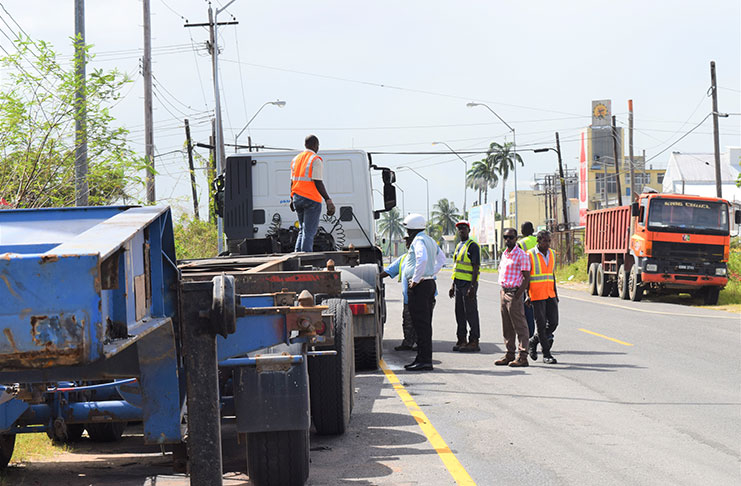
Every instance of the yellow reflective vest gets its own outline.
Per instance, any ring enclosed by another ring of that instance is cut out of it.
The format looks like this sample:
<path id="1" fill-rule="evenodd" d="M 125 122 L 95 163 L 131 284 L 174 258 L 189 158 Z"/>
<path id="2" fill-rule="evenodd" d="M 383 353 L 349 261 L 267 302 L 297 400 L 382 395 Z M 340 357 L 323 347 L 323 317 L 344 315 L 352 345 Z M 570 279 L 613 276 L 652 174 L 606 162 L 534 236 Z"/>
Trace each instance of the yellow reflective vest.
<path id="1" fill-rule="evenodd" d="M 536 247 L 537 243 L 537 238 L 532 235 L 521 238 L 522 239 L 518 240 L 517 245 L 526 252 Z"/>
<path id="2" fill-rule="evenodd" d="M 473 241 L 470 237 L 464 242 L 460 242 L 457 246 L 453 254 L 454 270 L 452 278 L 467 281 L 472 281 L 473 277 L 473 266 L 468 255 L 468 250 Z M 477 276 L 477 282 L 478 280 L 478 274 Z"/>

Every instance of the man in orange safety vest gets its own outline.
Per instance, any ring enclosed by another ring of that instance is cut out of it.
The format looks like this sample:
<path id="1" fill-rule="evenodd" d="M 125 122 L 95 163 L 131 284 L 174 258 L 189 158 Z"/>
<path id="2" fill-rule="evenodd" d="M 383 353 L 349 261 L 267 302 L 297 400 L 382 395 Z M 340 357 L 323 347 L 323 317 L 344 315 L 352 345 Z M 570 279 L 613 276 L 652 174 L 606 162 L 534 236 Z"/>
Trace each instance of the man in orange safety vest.
<path id="1" fill-rule="evenodd" d="M 549 231 L 544 230 L 537 233 L 537 246 L 528 251 L 531 265 L 531 274 L 528 292 L 528 296 L 525 301 L 526 306 L 532 305 L 534 312 L 536 331 L 529 341 L 528 350 L 531 359 L 537 360 L 537 345 L 540 344 L 543 352 L 543 363 L 548 364 L 556 364 L 557 360 L 551 354 L 552 341 L 550 338 L 558 325 L 559 318 L 558 305 L 558 298 L 555 277 L 555 252 L 550 248 L 551 236 Z"/>

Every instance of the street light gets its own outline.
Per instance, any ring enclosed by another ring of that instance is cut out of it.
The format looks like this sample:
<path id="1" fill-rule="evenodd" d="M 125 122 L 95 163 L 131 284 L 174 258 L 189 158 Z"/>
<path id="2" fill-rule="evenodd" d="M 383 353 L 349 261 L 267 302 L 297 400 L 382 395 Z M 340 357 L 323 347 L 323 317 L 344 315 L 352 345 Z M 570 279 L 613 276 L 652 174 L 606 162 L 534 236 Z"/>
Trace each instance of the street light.
<path id="1" fill-rule="evenodd" d="M 519 229 L 518 218 L 518 205 L 517 182 L 517 175 L 516 142 L 515 129 L 512 127 L 505 121 L 491 108 L 485 103 L 470 102 L 465 106 L 470 107 L 481 106 L 485 107 L 492 113 L 511 131 L 513 135 L 513 144 L 514 166 L 513 176 L 514 180 L 515 196 L 515 227 Z"/>
<path id="2" fill-rule="evenodd" d="M 395 183 L 395 187 L 402 192 L 402 216 L 404 216 L 406 215 L 405 208 L 405 197 L 404 190 L 397 184 L 399 183 Z"/>
<path id="3" fill-rule="evenodd" d="M 533 153 L 543 153 L 549 151 L 553 151 L 557 153 L 561 190 L 564 223 L 568 230 L 569 224 L 568 217 L 566 192 L 565 185 L 565 179 L 562 162 L 560 147 L 559 135 L 557 131 L 555 134 L 556 140 L 556 147 L 555 149 L 551 147 L 534 149 Z"/>
<path id="4" fill-rule="evenodd" d="M 423 176 L 418 172 L 414 169 L 408 166 L 398 166 L 397 168 L 407 169 L 410 170 L 425 181 L 426 185 L 426 190 L 427 212 L 427 221 L 429 222 L 430 218 L 430 214 L 429 212 L 430 208 L 429 199 L 429 183 L 428 179 Z"/>
<path id="5" fill-rule="evenodd" d="M 235 153 L 239 152 L 238 151 L 238 146 L 237 141 L 240 135 L 248 128 L 250 124 L 256 117 L 265 106 L 270 105 L 274 105 L 280 108 L 284 107 L 286 104 L 286 102 L 281 100 L 277 100 L 275 101 L 271 101 L 264 103 L 250 119 L 244 127 L 240 131 L 235 137 Z"/>
<path id="6" fill-rule="evenodd" d="M 464 191 L 463 214 L 466 218 L 466 205 L 467 197 L 466 199 L 467 187 L 467 161 L 463 158 L 456 152 L 445 142 L 432 142 L 432 145 L 443 144 L 464 163 L 465 168 L 464 177 Z"/>

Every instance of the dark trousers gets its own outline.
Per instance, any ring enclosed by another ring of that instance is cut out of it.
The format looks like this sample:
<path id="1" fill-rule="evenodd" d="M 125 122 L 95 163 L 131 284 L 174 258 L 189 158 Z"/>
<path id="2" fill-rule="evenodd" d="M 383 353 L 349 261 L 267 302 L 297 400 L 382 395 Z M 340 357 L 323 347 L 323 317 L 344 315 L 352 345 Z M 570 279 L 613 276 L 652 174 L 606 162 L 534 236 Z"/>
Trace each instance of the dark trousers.
<path id="1" fill-rule="evenodd" d="M 403 331 L 404 338 L 401 344 L 406 346 L 413 347 L 417 341 L 416 334 L 408 304 L 408 303 L 403 305 L 402 323 Z"/>
<path id="2" fill-rule="evenodd" d="M 436 289 L 436 285 L 434 279 L 427 279 L 420 282 L 413 288 L 410 287 L 408 291 L 408 305 L 417 337 L 418 352 L 415 362 L 426 364 L 432 364 L 432 318 Z"/>
<path id="3" fill-rule="evenodd" d="M 525 305 L 524 307 L 524 311 L 527 323 L 529 334 L 531 337 L 535 335 L 535 324 L 533 307 Z"/>
<path id="4" fill-rule="evenodd" d="M 476 294 L 471 298 L 467 297 L 468 290 L 472 287 L 472 282 L 456 279 L 454 280 L 455 298 L 455 314 L 457 325 L 457 338 L 458 342 L 465 342 L 468 334 L 469 341 L 478 341 L 480 338 L 480 326 Z M 470 334 L 467 328 L 470 326 Z"/>
<path id="5" fill-rule="evenodd" d="M 534 314 L 537 330 L 536 334 L 530 339 L 536 346 L 539 342 L 544 356 L 550 356 L 551 352 L 552 336 L 558 325 L 559 320 L 558 303 L 555 297 L 542 300 L 532 301 L 532 306 Z"/>

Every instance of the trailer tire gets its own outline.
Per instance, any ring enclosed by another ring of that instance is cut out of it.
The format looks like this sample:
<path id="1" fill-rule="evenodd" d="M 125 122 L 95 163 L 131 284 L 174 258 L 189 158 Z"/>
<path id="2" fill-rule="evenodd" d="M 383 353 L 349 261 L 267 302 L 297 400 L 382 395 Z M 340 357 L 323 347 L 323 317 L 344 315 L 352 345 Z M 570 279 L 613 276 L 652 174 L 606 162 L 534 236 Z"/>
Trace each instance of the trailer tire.
<path id="1" fill-rule="evenodd" d="M 720 287 L 705 287 L 702 292 L 703 302 L 704 305 L 717 305 L 720 291 Z"/>
<path id="2" fill-rule="evenodd" d="M 92 442 L 114 442 L 120 439 L 127 425 L 127 422 L 108 422 L 104 423 L 91 423 L 84 425 Z"/>
<path id="3" fill-rule="evenodd" d="M 609 295 L 611 291 L 612 283 L 604 272 L 603 266 L 601 264 L 597 264 L 596 279 L 596 289 L 598 295 L 604 297 Z"/>
<path id="4" fill-rule="evenodd" d="M 593 263 L 589 265 L 588 276 L 588 282 L 589 290 L 591 295 L 597 295 L 596 278 L 598 263 Z"/>
<path id="5" fill-rule="evenodd" d="M 378 369 L 380 360 L 380 356 L 378 340 L 378 336 L 374 337 L 369 337 L 357 338 L 355 341 L 355 363 L 356 369 L 370 371 Z"/>
<path id="6" fill-rule="evenodd" d="M 0 470 L 5 469 L 10 461 L 13 455 L 16 438 L 16 434 L 0 434 Z"/>
<path id="7" fill-rule="evenodd" d="M 617 281 L 617 290 L 619 298 L 623 300 L 629 300 L 629 291 L 628 287 L 629 281 L 629 274 L 625 269 L 625 265 L 620 265 L 618 270 Z"/>
<path id="8" fill-rule="evenodd" d="M 311 415 L 317 434 L 324 435 L 338 435 L 344 433 L 349 422 L 353 403 L 355 364 L 352 314 L 346 300 L 340 299 L 329 299 L 323 303 L 335 316 L 334 322 L 335 340 L 334 349 L 337 354 L 333 356 L 313 356 L 308 358 L 309 387 L 310 395 Z"/>
<path id="9" fill-rule="evenodd" d="M 247 434 L 247 460 L 250 483 L 259 486 L 303 486 L 308 479 L 309 471 L 309 430 L 293 430 L 250 433 Z"/>
<path id="10" fill-rule="evenodd" d="M 79 442 L 85 429 L 85 424 L 65 424 L 66 426 L 64 429 L 64 435 L 60 437 L 55 433 L 53 433 L 47 430 L 47 436 L 53 441 L 57 443 L 65 444 L 69 444 Z"/>
<path id="11" fill-rule="evenodd" d="M 628 283 L 628 291 L 630 300 L 637 302 L 641 300 L 644 293 L 644 289 L 638 281 L 639 277 L 637 269 L 637 265 L 633 265 L 629 274 Z"/>

